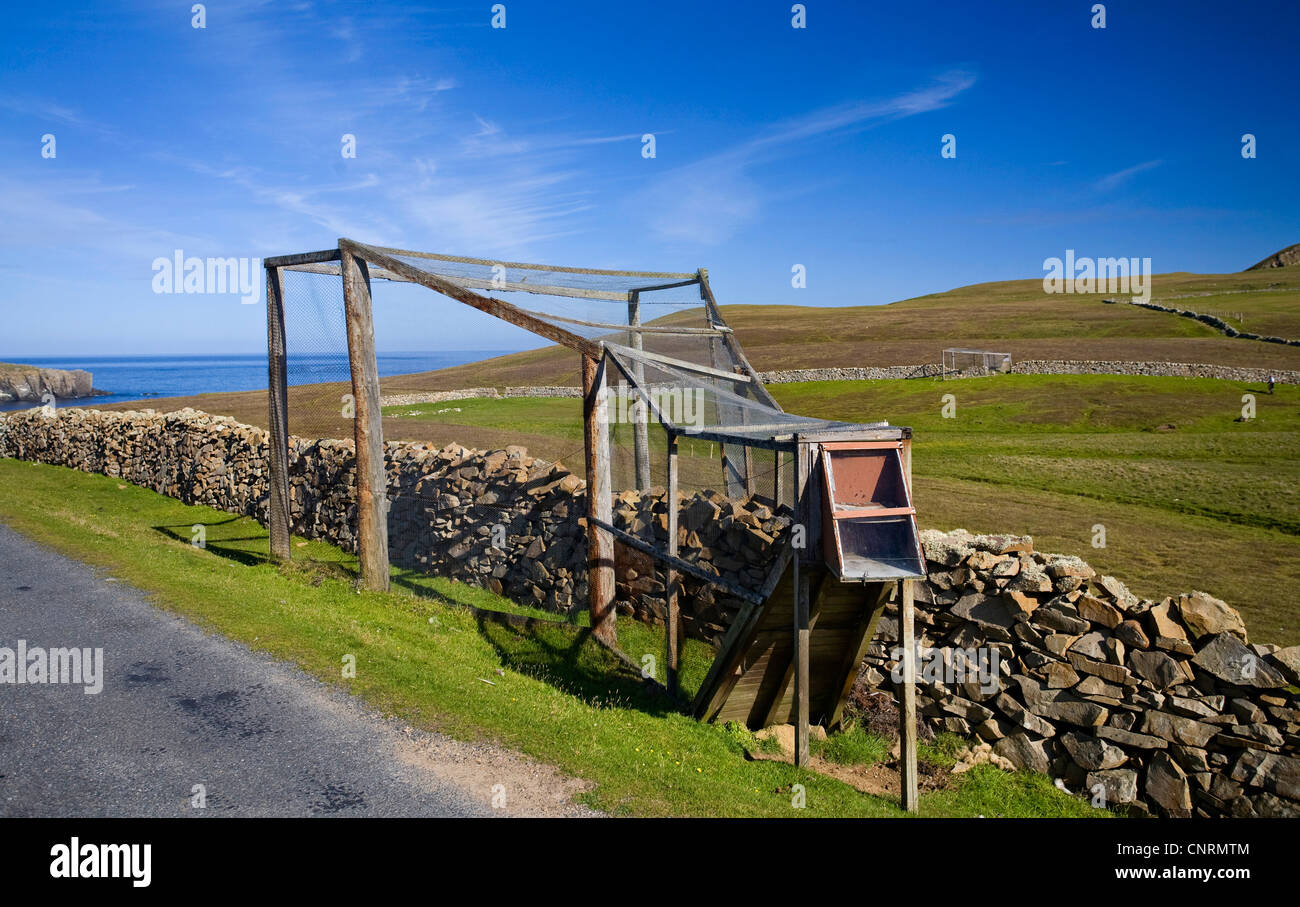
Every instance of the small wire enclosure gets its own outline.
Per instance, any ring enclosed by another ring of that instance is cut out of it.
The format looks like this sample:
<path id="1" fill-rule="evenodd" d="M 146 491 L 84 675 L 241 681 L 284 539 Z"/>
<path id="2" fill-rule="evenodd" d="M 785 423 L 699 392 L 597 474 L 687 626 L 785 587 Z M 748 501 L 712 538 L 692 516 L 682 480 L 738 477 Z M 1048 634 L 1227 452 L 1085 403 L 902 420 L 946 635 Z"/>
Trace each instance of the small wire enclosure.
<path id="1" fill-rule="evenodd" d="M 823 482 L 823 544 L 826 563 L 843 580 L 882 580 L 923 577 L 925 573 L 914 510 L 902 460 L 902 443 L 838 442 L 822 445 L 821 469 Z"/>

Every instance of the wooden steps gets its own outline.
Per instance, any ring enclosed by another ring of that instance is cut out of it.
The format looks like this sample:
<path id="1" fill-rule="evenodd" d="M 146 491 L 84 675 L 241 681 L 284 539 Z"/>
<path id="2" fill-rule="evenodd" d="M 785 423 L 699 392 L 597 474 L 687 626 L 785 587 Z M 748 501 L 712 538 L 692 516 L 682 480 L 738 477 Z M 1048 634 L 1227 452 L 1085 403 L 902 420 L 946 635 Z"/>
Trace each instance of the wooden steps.
<path id="1" fill-rule="evenodd" d="M 755 730 L 773 724 L 794 723 L 794 567 L 789 562 L 769 596 L 739 613 L 694 701 L 695 717 L 711 721 L 738 721 Z M 805 563 L 799 567 L 809 583 L 809 721 L 831 730 L 839 724 L 844 704 L 891 590 L 897 586 L 895 582 L 847 583 L 839 581 L 825 566 Z"/>

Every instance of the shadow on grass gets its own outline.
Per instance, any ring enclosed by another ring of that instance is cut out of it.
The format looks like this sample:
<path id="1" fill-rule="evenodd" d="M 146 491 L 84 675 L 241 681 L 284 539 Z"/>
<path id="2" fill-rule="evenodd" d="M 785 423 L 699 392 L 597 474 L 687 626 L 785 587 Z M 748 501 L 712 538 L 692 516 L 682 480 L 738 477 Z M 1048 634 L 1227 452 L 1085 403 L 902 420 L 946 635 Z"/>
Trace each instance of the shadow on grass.
<path id="1" fill-rule="evenodd" d="M 649 686 L 641 676 L 594 639 L 590 627 L 577 623 L 577 617 L 543 616 L 504 609 L 486 608 L 478 604 L 456 599 L 419 583 L 416 575 L 398 575 L 392 578 L 393 583 L 417 596 L 468 610 L 474 615 L 481 637 L 491 645 L 502 662 L 521 673 L 543 681 L 561 691 L 580 698 L 594 707 L 629 707 L 658 717 L 678 710 L 666 696 Z"/>
<path id="2" fill-rule="evenodd" d="M 266 541 L 268 537 L 264 532 L 259 535 L 227 537 L 218 539 L 211 538 L 211 530 L 216 527 L 247 521 L 247 517 L 235 516 L 230 519 L 216 523 L 204 523 L 205 533 L 203 548 L 220 557 L 235 561 L 246 566 L 256 566 L 268 563 L 270 555 L 238 546 L 237 543 Z M 195 523 L 159 525 L 151 527 L 155 532 L 186 544 L 193 544 L 193 530 Z"/>
<path id="3" fill-rule="evenodd" d="M 481 590 L 466 587 L 461 597 L 425 585 L 431 575 L 400 567 L 391 578 L 392 585 L 408 594 L 469 611 L 474 616 L 481 637 L 493 647 L 503 664 L 581 699 L 595 707 L 630 707 L 659 717 L 679 710 L 667 696 L 647 684 L 637 671 L 594 639 L 590 627 L 578 622 L 586 615 L 541 615 L 526 607 L 484 607 Z M 267 534 L 213 538 L 215 528 L 243 522 L 247 517 L 239 516 L 217 523 L 208 523 L 204 550 L 216 556 L 250 567 L 272 563 L 267 552 L 242 547 L 240 543 L 267 542 Z M 354 564 L 299 556 L 276 565 L 281 572 L 291 574 L 314 586 L 330 579 L 355 583 L 359 574 Z M 158 533 L 182 544 L 192 544 L 193 523 L 152 526 Z"/>
<path id="4" fill-rule="evenodd" d="M 595 640 L 590 629 L 526 618 L 513 619 L 508 615 L 474 609 L 481 636 L 492 645 L 501 660 L 519 672 L 540 680 L 597 708 L 630 708 L 661 718 L 679 710 L 666 695 L 647 684 L 643 678 Z"/>

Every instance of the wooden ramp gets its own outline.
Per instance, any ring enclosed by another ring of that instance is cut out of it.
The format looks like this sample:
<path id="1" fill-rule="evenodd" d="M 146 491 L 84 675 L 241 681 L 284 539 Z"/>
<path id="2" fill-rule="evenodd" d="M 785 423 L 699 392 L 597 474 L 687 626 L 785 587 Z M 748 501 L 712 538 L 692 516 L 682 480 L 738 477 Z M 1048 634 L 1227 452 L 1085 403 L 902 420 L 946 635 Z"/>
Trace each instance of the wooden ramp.
<path id="1" fill-rule="evenodd" d="M 783 573 L 770 594 L 760 602 L 747 604 L 737 615 L 694 702 L 694 715 L 701 720 L 742 722 L 752 729 L 795 721 L 795 565 L 787 559 Z M 839 724 L 844 705 L 884 607 L 897 582 L 843 582 L 822 564 L 799 564 L 800 581 L 808 589 L 809 722 L 831 730 Z"/>

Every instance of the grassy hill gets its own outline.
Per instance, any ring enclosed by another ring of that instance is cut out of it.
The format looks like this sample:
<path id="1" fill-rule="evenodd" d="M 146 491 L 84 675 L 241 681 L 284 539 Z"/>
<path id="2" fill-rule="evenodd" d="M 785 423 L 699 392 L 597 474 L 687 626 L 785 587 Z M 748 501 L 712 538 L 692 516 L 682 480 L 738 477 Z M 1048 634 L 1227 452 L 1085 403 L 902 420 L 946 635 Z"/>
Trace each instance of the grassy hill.
<path id="1" fill-rule="evenodd" d="M 1102 295 L 1045 295 L 1039 279 L 975 285 L 880 306 L 820 307 L 722 305 L 724 316 L 738 335 L 751 362 L 758 370 L 937 363 L 944 346 L 962 346 L 1010 352 L 1014 358 L 1170 361 L 1300 370 L 1300 348 L 1229 338 L 1202 322 L 1127 305 L 1104 305 Z M 1223 275 L 1167 274 L 1155 276 L 1152 298 L 1176 307 L 1219 315 L 1236 327 L 1260 334 L 1300 338 L 1300 265 Z M 578 357 L 565 347 L 552 346 L 431 372 L 385 378 L 381 383 L 385 394 L 483 386 L 580 385 Z M 340 431 L 338 398 L 350 390 L 344 383 L 290 388 L 291 431 L 316 436 Z M 264 391 L 192 396 L 152 401 L 153 408 L 194 407 L 233 416 L 251 424 L 264 424 L 267 409 Z M 483 446 L 481 432 L 462 437 L 462 443 Z M 144 404 L 130 403 L 106 408 L 133 409 Z"/>
<path id="2" fill-rule="evenodd" d="M 1300 370 L 1300 349 L 1227 338 L 1209 326 L 1184 318 L 1129 306 L 1104 305 L 1102 298 L 1126 298 L 1107 294 L 1081 295 L 1044 295 L 1041 280 L 1021 280 L 975 285 L 880 306 L 824 307 L 722 305 L 723 314 L 737 334 L 752 364 L 759 370 L 913 364 L 939 361 L 941 349 L 951 345 L 1010 352 L 1016 359 L 1107 359 L 1197 362 Z M 1152 299 L 1180 308 L 1219 315 L 1234 326 L 1261 334 L 1300 338 L 1300 266 L 1224 275 L 1167 274 L 1155 276 Z M 394 390 L 528 384 L 576 384 L 577 363 L 567 350 L 552 348 L 501 357 L 420 376 L 388 379 L 385 386 Z"/>

